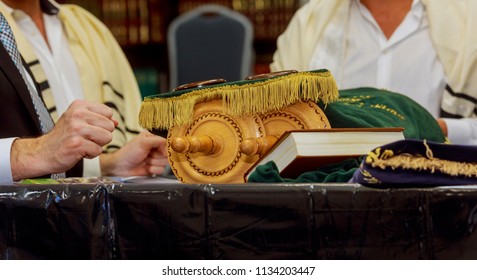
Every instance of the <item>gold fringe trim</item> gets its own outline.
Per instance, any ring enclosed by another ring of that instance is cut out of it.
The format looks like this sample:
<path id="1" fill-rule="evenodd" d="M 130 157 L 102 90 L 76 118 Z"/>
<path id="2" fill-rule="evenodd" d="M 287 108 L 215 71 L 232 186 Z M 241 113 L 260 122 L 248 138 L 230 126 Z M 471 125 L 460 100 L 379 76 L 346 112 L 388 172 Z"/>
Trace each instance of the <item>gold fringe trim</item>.
<path id="1" fill-rule="evenodd" d="M 231 84 L 200 89 L 188 92 L 181 95 L 165 98 L 156 97 L 146 98 L 142 103 L 139 118 L 139 124 L 144 128 L 149 130 L 156 129 L 168 129 L 176 125 L 190 124 L 193 120 L 194 106 L 199 103 L 218 99 L 222 99 L 225 113 L 237 116 L 252 115 L 258 113 L 265 113 L 282 109 L 299 101 L 311 100 L 315 102 L 322 101 L 325 105 L 338 99 L 339 95 L 336 83 L 331 73 L 327 72 L 301 72 L 253 83 Z"/>
<path id="2" fill-rule="evenodd" d="M 472 163 L 458 162 L 434 158 L 432 151 L 424 139 L 424 144 L 426 147 L 426 156 L 418 155 L 413 155 L 405 153 L 395 156 L 392 150 L 385 150 L 382 154 L 380 148 L 376 149 L 375 152 L 370 152 L 366 158 L 366 163 L 371 165 L 373 167 L 377 167 L 383 169 L 389 168 L 396 169 L 396 168 L 409 169 L 419 171 L 428 171 L 432 173 L 438 171 L 447 175 L 456 176 L 477 177 L 477 163 Z"/>

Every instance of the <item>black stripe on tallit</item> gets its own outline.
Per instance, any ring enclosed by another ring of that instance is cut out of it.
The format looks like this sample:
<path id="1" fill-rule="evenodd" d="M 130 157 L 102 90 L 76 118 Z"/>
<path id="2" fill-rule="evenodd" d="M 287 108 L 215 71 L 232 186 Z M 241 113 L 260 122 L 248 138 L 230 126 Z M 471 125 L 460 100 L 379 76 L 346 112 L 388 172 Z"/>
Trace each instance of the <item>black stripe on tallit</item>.
<path id="1" fill-rule="evenodd" d="M 477 99 L 468 95 L 464 93 L 460 93 L 454 92 L 450 86 L 448 85 L 446 85 L 446 91 L 447 91 L 453 96 L 457 98 L 459 98 L 467 100 L 473 103 L 477 103 Z"/>

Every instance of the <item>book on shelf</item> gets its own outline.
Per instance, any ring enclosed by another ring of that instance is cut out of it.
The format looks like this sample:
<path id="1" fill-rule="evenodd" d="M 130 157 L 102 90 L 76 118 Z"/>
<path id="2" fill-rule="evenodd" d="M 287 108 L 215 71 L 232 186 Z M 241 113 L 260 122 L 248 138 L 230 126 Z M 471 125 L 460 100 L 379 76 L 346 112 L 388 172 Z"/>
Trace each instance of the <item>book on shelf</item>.
<path id="1" fill-rule="evenodd" d="M 159 75 L 160 75 L 156 69 L 152 67 L 148 67 L 146 68 L 135 68 L 133 69 L 140 91 L 143 98 L 152 95 L 158 94 L 161 91 L 160 86 Z"/>
<path id="2" fill-rule="evenodd" d="M 315 170 L 320 167 L 326 165 L 340 162 L 346 159 L 359 157 L 366 154 L 375 148 L 389 143 L 404 139 L 403 128 L 395 127 L 397 128 L 346 128 L 324 129 L 300 130 L 291 130 L 286 132 L 278 138 L 277 142 L 246 172 L 245 177 L 247 181 L 248 177 L 255 171 L 258 166 L 273 161 L 276 165 L 280 174 L 284 178 L 295 178 L 305 172 Z"/>
<path id="3" fill-rule="evenodd" d="M 300 6 L 300 0 L 282 0 L 278 1 L 272 0 L 263 0 L 259 1 L 249 0 L 211 0 L 207 1 L 201 0 L 180 0 L 178 6 L 179 14 L 181 14 L 194 9 L 204 4 L 216 4 L 228 7 L 244 15 L 250 20 L 254 27 L 254 33 L 255 39 L 264 40 L 275 40 L 284 31 L 292 17 Z"/>
<path id="4" fill-rule="evenodd" d="M 66 0 L 62 1 L 56 1 L 62 4 L 74 4 L 82 7 L 90 12 L 95 16 L 99 18 L 103 17 L 102 16 L 102 1 L 92 0 Z"/>
<path id="5" fill-rule="evenodd" d="M 171 16 L 164 12 L 164 10 L 172 10 L 170 1 L 160 0 L 148 0 L 149 4 L 148 8 L 149 14 L 149 21 L 144 24 L 149 26 L 149 41 L 153 43 L 161 43 L 166 42 L 167 33 L 168 21 L 172 20 Z"/>
<path id="6" fill-rule="evenodd" d="M 140 40 L 139 41 L 140 33 L 140 18 L 141 16 L 139 12 L 139 1 L 137 0 L 130 0 L 126 2 L 127 6 L 127 40 L 128 44 L 138 44 Z"/>
<path id="7" fill-rule="evenodd" d="M 127 0 L 102 0 L 102 21 L 107 25 L 111 32 L 115 37 L 119 44 L 126 44 L 128 41 L 128 32 L 129 28 L 127 20 L 128 16 L 127 5 Z"/>

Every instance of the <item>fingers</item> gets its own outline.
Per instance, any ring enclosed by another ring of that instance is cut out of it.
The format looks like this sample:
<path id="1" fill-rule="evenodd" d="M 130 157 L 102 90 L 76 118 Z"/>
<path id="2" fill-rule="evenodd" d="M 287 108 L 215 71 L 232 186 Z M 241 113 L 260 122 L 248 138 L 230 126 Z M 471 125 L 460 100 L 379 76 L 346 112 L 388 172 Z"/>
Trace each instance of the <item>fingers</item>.
<path id="1" fill-rule="evenodd" d="M 102 154 L 102 146 L 92 141 L 87 141 L 83 142 L 83 158 L 91 159 L 96 157 Z"/>
<path id="2" fill-rule="evenodd" d="M 164 166 L 168 164 L 168 160 L 166 157 L 160 156 L 154 157 L 150 156 L 144 161 L 147 165 L 152 166 Z"/>
<path id="3" fill-rule="evenodd" d="M 165 138 L 156 135 L 150 134 L 151 135 L 146 135 L 142 142 L 143 146 L 150 150 L 150 155 L 154 155 L 156 157 L 163 157 L 167 155 L 167 150 L 166 146 L 167 142 Z"/>
<path id="4" fill-rule="evenodd" d="M 117 125 L 117 121 L 113 117 L 113 110 L 107 106 L 102 104 L 94 103 L 83 100 L 77 100 L 73 102 L 65 113 L 69 128 L 75 133 L 83 137 L 87 140 L 92 141 L 101 146 L 105 145 L 112 140 L 112 133 Z"/>
<path id="5" fill-rule="evenodd" d="M 168 160 L 163 151 L 161 151 L 162 145 L 158 145 L 160 147 L 151 149 L 148 155 L 144 161 L 143 162 L 147 171 L 150 175 L 160 175 L 164 172 L 165 168 L 165 166 L 169 163 Z"/>
<path id="6" fill-rule="evenodd" d="M 87 102 L 85 106 L 86 106 L 87 109 L 93 113 L 104 116 L 105 118 L 112 119 L 113 115 L 113 113 L 112 109 L 107 106 L 103 104 L 97 103 Z M 83 100 L 78 100 L 74 101 L 79 103 L 81 104 L 79 105 L 83 105 L 79 102 L 85 101 Z M 75 103 L 73 103 L 72 106 L 75 106 Z"/>
<path id="7" fill-rule="evenodd" d="M 144 162 L 146 164 L 148 172 L 152 175 L 160 175 L 164 172 L 166 164 L 168 164 L 167 151 L 166 145 L 168 141 L 164 138 L 153 134 L 147 131 L 145 131 L 140 133 L 146 137 L 145 142 L 149 147 L 149 153 L 147 157 Z"/>
<path id="8" fill-rule="evenodd" d="M 169 164 L 168 159 L 166 155 L 165 143 L 165 139 L 164 138 L 164 142 L 161 140 L 159 144 L 156 138 L 155 144 L 156 142 L 155 148 L 151 149 L 146 159 L 144 161 L 145 166 L 146 164 L 146 169 L 150 175 L 161 175 L 164 171 L 165 170 L 165 166 Z M 163 139 L 162 137 L 158 137 L 162 139 Z M 154 136 L 157 137 L 159 136 Z"/>
<path id="9" fill-rule="evenodd" d="M 85 139 L 93 142 L 99 146 L 103 146 L 111 142 L 113 136 L 111 132 L 113 132 L 97 126 L 89 126 L 87 127 L 83 127 L 81 132 L 80 133 Z"/>
<path id="10" fill-rule="evenodd" d="M 165 172 L 164 171 L 166 167 L 169 163 L 166 158 L 163 157 L 159 158 L 150 158 L 152 157 L 145 159 L 144 164 L 146 165 L 146 169 L 150 175 L 160 175 Z"/>
<path id="11" fill-rule="evenodd" d="M 82 120 L 88 124 L 94 126 L 100 127 L 108 131 L 112 132 L 118 123 L 113 117 L 113 110 L 107 106 L 103 104 L 89 102 L 84 100 L 75 100 L 70 106 L 67 111 L 72 119 L 77 119 Z"/>
<path id="12" fill-rule="evenodd" d="M 161 175 L 163 174 L 165 170 L 165 166 L 149 166 L 148 165 L 147 170 L 150 175 Z"/>

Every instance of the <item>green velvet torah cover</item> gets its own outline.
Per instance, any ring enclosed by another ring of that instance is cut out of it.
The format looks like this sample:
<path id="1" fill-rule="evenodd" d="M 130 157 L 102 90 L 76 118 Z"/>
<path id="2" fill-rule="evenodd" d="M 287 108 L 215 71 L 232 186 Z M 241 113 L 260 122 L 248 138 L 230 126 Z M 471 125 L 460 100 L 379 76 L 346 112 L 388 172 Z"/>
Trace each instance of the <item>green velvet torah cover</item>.
<path id="1" fill-rule="evenodd" d="M 434 117 L 423 107 L 408 97 L 401 94 L 384 90 L 373 88 L 355 88 L 357 89 L 340 90 L 338 100 L 327 105 L 320 104 L 328 119 L 332 128 L 378 127 L 404 127 L 404 134 L 406 139 L 424 139 L 435 142 L 445 142 L 446 139 L 440 127 Z"/>

